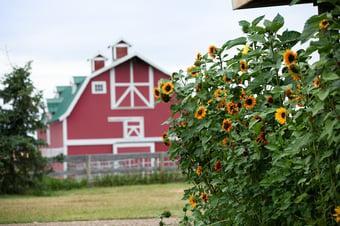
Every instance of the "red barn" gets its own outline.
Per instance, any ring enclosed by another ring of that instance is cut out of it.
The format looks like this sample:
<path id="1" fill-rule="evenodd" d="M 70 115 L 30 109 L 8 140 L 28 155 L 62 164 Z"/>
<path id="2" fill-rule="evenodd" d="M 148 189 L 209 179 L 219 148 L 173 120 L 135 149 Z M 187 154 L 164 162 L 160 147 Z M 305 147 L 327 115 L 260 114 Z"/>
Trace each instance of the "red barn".
<path id="1" fill-rule="evenodd" d="M 138 54 L 129 52 L 130 44 L 122 40 L 111 46 L 113 59 L 109 64 L 105 65 L 106 58 L 100 54 L 91 59 L 92 73 L 86 77 L 73 77 L 73 84 L 69 86 L 57 86 L 57 97 L 46 100 L 49 114 L 47 132 L 44 134 L 38 133 L 38 137 L 47 140 L 48 146 L 42 148 L 43 155 L 48 157 L 57 155 L 61 153 L 65 155 L 73 155 L 146 152 L 167 151 L 167 147 L 162 142 L 162 133 L 167 130 L 167 125 L 160 125 L 169 118 L 170 114 L 169 106 L 163 103 L 155 105 L 155 99 L 153 95 L 153 88 L 158 85 L 159 79 L 169 79 L 169 74 L 150 61 Z"/>

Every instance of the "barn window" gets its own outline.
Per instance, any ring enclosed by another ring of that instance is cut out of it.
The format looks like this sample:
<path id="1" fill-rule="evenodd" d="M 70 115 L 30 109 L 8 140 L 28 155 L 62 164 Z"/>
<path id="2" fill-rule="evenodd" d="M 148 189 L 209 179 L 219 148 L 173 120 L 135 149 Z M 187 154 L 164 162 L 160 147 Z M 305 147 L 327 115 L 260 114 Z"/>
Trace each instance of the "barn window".
<path id="1" fill-rule="evenodd" d="M 106 94 L 106 82 L 104 81 L 93 81 L 92 84 L 92 94 Z"/>

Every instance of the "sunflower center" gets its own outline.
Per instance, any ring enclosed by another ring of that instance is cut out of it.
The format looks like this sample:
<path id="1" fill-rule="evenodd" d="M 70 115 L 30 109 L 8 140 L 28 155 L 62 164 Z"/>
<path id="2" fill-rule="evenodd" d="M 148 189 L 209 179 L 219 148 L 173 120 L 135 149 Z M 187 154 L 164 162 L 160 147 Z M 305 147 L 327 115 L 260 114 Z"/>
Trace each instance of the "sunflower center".
<path id="1" fill-rule="evenodd" d="M 241 65 L 242 70 L 243 69 L 245 69 L 245 64 L 243 62 Z"/>
<path id="2" fill-rule="evenodd" d="M 288 58 L 289 62 L 291 62 L 295 61 L 295 56 L 293 54 L 289 54 Z"/>
<path id="3" fill-rule="evenodd" d="M 165 89 L 166 91 L 170 91 L 171 89 L 171 87 L 170 86 L 166 86 Z"/>
<path id="4" fill-rule="evenodd" d="M 253 102 L 252 99 L 247 99 L 246 102 L 247 105 L 252 105 Z"/>
<path id="5" fill-rule="evenodd" d="M 225 123 L 224 125 L 224 129 L 228 130 L 227 129 L 231 126 L 230 125 L 229 123 Z"/>
<path id="6" fill-rule="evenodd" d="M 198 113 L 200 116 L 202 114 L 202 110 L 199 110 Z"/>
<path id="7" fill-rule="evenodd" d="M 283 113 L 282 111 L 281 116 L 283 119 L 286 117 L 286 113 L 284 112 Z"/>
<path id="8" fill-rule="evenodd" d="M 272 98 L 268 98 L 268 103 L 273 103 L 273 99 Z"/>

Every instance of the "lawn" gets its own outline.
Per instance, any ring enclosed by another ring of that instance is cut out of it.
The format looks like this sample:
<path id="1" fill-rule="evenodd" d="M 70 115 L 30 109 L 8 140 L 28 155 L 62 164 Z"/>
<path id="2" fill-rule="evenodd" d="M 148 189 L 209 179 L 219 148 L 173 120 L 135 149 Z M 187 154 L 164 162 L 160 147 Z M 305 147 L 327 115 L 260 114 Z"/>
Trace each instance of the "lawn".
<path id="1" fill-rule="evenodd" d="M 54 192 L 51 196 L 44 197 L 30 196 L 0 196 L 0 223 L 14 223 L 37 222 L 69 221 L 82 220 L 97 220 L 120 219 L 151 218 L 158 216 L 162 211 L 166 209 L 170 210 L 173 216 L 180 216 L 185 201 L 181 200 L 183 192 L 187 185 L 183 183 L 171 183 L 167 184 L 140 185 L 132 186 L 108 187 L 100 188 L 96 187 Z"/>

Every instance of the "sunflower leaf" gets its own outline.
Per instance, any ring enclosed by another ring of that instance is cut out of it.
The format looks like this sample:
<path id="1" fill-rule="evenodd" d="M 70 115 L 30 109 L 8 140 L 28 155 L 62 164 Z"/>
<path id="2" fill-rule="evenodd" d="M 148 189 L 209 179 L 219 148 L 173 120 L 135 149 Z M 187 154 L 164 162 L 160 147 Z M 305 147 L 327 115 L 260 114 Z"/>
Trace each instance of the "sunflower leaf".
<path id="1" fill-rule="evenodd" d="M 257 25 L 265 16 L 263 15 L 259 17 L 258 17 L 252 21 L 252 25 L 253 27 Z"/>
<path id="2" fill-rule="evenodd" d="M 237 38 L 233 40 L 229 40 L 226 44 L 226 48 L 229 49 L 235 46 L 240 45 L 245 45 L 247 40 L 246 39 L 245 37 L 240 37 L 238 38 Z"/>

